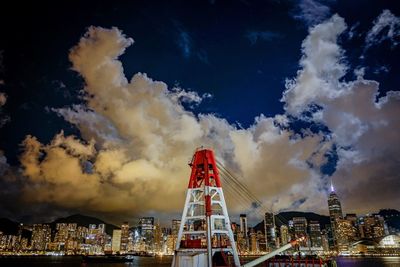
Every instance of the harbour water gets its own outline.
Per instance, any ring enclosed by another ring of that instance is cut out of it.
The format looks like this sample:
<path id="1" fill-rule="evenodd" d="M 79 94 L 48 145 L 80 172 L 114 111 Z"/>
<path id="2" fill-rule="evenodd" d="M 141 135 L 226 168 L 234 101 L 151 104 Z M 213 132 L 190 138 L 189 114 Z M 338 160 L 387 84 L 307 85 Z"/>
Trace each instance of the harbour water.
<path id="1" fill-rule="evenodd" d="M 48 267 L 52 266 L 61 267 L 144 267 L 157 266 L 164 267 L 171 265 L 172 257 L 168 256 L 160 257 L 134 257 L 134 262 L 124 263 L 82 263 L 80 256 L 41 256 L 25 257 L 0 257 L 0 266 L 9 267 Z M 385 257 L 363 258 L 342 257 L 336 259 L 338 267 L 400 267 L 400 257 Z"/>

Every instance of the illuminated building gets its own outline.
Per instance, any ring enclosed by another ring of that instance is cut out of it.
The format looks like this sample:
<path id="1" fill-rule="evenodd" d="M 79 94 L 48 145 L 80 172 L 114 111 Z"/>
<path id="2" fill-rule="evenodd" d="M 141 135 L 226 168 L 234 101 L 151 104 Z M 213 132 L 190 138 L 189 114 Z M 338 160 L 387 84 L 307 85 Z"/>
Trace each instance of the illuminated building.
<path id="1" fill-rule="evenodd" d="M 177 235 L 168 235 L 166 241 L 166 248 L 167 248 L 166 252 L 168 255 L 172 255 L 174 252 L 176 245 Z"/>
<path id="2" fill-rule="evenodd" d="M 321 240 L 323 251 L 329 251 L 329 242 L 328 231 L 326 230 L 322 230 L 321 233 Z"/>
<path id="3" fill-rule="evenodd" d="M 141 236 L 146 242 L 148 244 L 152 243 L 153 239 L 154 223 L 154 217 L 142 217 L 141 219 L 140 217 L 139 224 L 140 234 Z"/>
<path id="4" fill-rule="evenodd" d="M 33 225 L 32 238 L 31 242 L 32 244 L 32 250 L 35 250 L 42 251 L 46 249 L 46 245 L 51 242 L 51 232 L 50 225 L 44 224 L 35 224 Z"/>
<path id="5" fill-rule="evenodd" d="M 322 247 L 322 241 L 320 225 L 318 221 L 310 221 L 309 226 L 309 234 L 312 248 L 313 247 Z"/>
<path id="6" fill-rule="evenodd" d="M 240 214 L 240 238 L 238 235 L 238 243 L 242 251 L 247 251 L 249 246 L 248 237 L 248 229 L 247 218 L 246 214 Z M 240 245 L 239 242 L 239 238 L 240 240 Z"/>
<path id="7" fill-rule="evenodd" d="M 380 216 L 376 214 L 374 215 L 370 215 L 362 216 L 358 218 L 358 226 L 361 238 L 372 238 L 370 239 L 383 237 L 385 234 L 385 225 L 383 217 Z"/>
<path id="8" fill-rule="evenodd" d="M 336 231 L 336 220 L 344 218 L 343 217 L 342 210 L 340 201 L 337 195 L 334 190 L 333 185 L 331 185 L 331 192 L 328 199 L 329 214 L 330 218 L 331 226 L 334 243 L 335 247 L 337 242 Z"/>
<path id="9" fill-rule="evenodd" d="M 352 223 L 354 227 L 355 226 L 356 228 L 357 224 L 357 215 L 353 213 L 347 213 L 344 218 Z"/>
<path id="10" fill-rule="evenodd" d="M 247 238 L 248 235 L 247 230 L 248 232 L 247 218 L 246 214 L 240 214 L 240 231 L 243 235 L 244 238 Z"/>
<path id="11" fill-rule="evenodd" d="M 351 221 L 344 219 L 337 219 L 336 222 L 336 239 L 337 249 L 340 251 L 348 251 L 349 249 L 349 245 L 355 241 L 356 241 L 357 237 L 357 231 L 355 227 L 353 225 Z"/>
<path id="12" fill-rule="evenodd" d="M 88 229 L 87 227 L 79 226 L 77 228 L 77 232 L 76 236 L 79 243 L 82 243 L 86 238 L 88 234 Z"/>
<path id="13" fill-rule="evenodd" d="M 265 213 L 264 222 L 265 235 L 266 243 L 267 248 L 272 249 L 274 249 L 276 246 L 276 238 L 275 221 L 275 217 L 273 213 L 267 213 L 269 212 Z"/>
<path id="14" fill-rule="evenodd" d="M 307 235 L 307 221 L 305 217 L 293 217 L 293 226 L 294 230 L 295 238 L 304 237 L 302 236 L 306 237 Z M 301 242 L 300 245 L 305 246 L 306 246 L 306 240 L 305 240 Z"/>
<path id="15" fill-rule="evenodd" d="M 257 236 L 253 229 L 251 229 L 250 236 L 250 250 L 252 253 L 256 253 L 258 250 L 257 240 Z"/>
<path id="16" fill-rule="evenodd" d="M 383 248 L 391 248 L 400 249 L 400 236 L 396 235 L 389 235 L 381 239 L 380 243 L 379 241 L 379 246 Z"/>
<path id="17" fill-rule="evenodd" d="M 116 253 L 120 252 L 121 248 L 121 242 L 122 230 L 115 229 L 113 230 L 112 241 L 112 252 L 115 253 Z"/>
<path id="18" fill-rule="evenodd" d="M 172 235 L 178 235 L 179 229 L 181 222 L 181 220 L 175 219 L 173 219 L 172 222 Z"/>
<path id="19" fill-rule="evenodd" d="M 163 242 L 163 237 L 160 225 L 161 224 L 157 223 L 154 228 L 154 251 L 159 253 L 160 251 L 161 253 Z"/>
<path id="20" fill-rule="evenodd" d="M 97 228 L 95 224 L 91 224 L 89 225 L 88 234 L 85 240 L 85 244 L 87 244 L 88 252 L 90 254 L 100 254 L 104 252 L 104 247 L 106 243 L 106 241 L 105 224 L 99 224 Z"/>
<path id="21" fill-rule="evenodd" d="M 280 233 L 281 243 L 282 245 L 286 245 L 290 240 L 289 231 L 289 229 L 287 225 L 281 225 L 280 229 Z"/>
<path id="22" fill-rule="evenodd" d="M 124 253 L 128 252 L 129 234 L 129 226 L 128 222 L 124 222 L 121 227 L 120 247 L 120 251 Z"/>
<path id="23" fill-rule="evenodd" d="M 266 241 L 264 233 L 262 231 L 258 230 L 256 234 L 257 236 L 258 251 L 266 251 L 266 243 L 265 243 Z"/>

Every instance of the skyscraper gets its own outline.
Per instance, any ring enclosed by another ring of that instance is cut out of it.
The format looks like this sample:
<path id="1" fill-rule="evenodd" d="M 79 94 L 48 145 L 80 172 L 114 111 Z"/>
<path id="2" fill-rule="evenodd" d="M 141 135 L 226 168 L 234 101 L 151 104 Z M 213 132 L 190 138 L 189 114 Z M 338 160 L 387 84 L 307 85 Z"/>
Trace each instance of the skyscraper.
<path id="1" fill-rule="evenodd" d="M 267 248 L 275 248 L 276 246 L 276 237 L 275 220 L 274 215 L 275 214 L 266 212 L 265 214 L 264 223 L 265 234 L 266 244 Z"/>
<path id="2" fill-rule="evenodd" d="M 242 236 L 247 238 L 248 225 L 247 224 L 247 218 L 246 214 L 240 214 L 240 232 L 244 235 Z"/>
<path id="3" fill-rule="evenodd" d="M 33 225 L 32 238 L 32 249 L 35 250 L 41 251 L 45 250 L 48 243 L 50 243 L 51 239 L 51 232 L 50 225 L 46 224 L 35 224 Z"/>
<path id="4" fill-rule="evenodd" d="M 172 222 L 172 235 L 178 235 L 179 229 L 181 222 L 181 220 L 175 219 L 173 219 Z"/>
<path id="5" fill-rule="evenodd" d="M 322 239 L 321 234 L 320 223 L 317 221 L 310 221 L 309 226 L 309 232 L 311 244 L 312 247 L 322 247 Z"/>
<path id="6" fill-rule="evenodd" d="M 141 237 L 149 244 L 153 242 L 153 240 L 154 234 L 153 236 L 154 228 L 154 217 L 141 217 L 139 221 L 139 226 Z"/>
<path id="7" fill-rule="evenodd" d="M 280 230 L 280 236 L 282 245 L 286 245 L 290 240 L 289 231 L 288 226 L 284 225 L 281 225 Z"/>
<path id="8" fill-rule="evenodd" d="M 113 231 L 112 240 L 112 252 L 114 253 L 118 253 L 120 252 L 121 242 L 121 233 L 122 231 L 118 229 L 114 229 Z"/>
<path id="9" fill-rule="evenodd" d="M 306 237 L 307 235 L 307 219 L 304 217 L 293 217 L 293 223 L 294 233 L 296 238 L 303 237 L 303 236 Z M 301 242 L 300 243 L 301 246 L 306 246 L 306 240 L 305 240 Z"/>
<path id="10" fill-rule="evenodd" d="M 340 201 L 336 193 L 335 193 L 333 185 L 331 185 L 331 192 L 328 199 L 328 203 L 330 219 L 332 231 L 334 242 L 335 247 L 337 246 L 336 227 L 336 221 L 343 218 L 342 210 Z"/>
<path id="11" fill-rule="evenodd" d="M 126 252 L 128 251 L 128 247 L 129 231 L 129 224 L 128 222 L 124 222 L 121 226 L 121 236 L 120 249 L 122 252 Z"/>

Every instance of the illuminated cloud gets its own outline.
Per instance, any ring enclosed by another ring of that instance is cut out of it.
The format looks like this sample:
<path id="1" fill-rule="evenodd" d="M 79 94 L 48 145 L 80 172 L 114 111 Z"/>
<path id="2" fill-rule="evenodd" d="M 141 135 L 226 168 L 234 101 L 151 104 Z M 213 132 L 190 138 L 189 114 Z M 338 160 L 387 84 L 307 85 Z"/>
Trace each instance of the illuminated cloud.
<path id="1" fill-rule="evenodd" d="M 116 28 L 109 29 L 90 27 L 87 33 L 71 51 L 70 56 L 73 67 L 85 80 L 86 104 L 70 108 L 52 109 L 80 129 L 83 140 L 60 133 L 47 145 L 40 143 L 36 138 L 28 136 L 23 143 L 24 151 L 21 160 L 25 175 L 30 178 L 24 189 L 25 200 L 41 203 L 55 203 L 60 206 L 98 212 L 121 212 L 132 214 L 142 214 L 149 211 L 166 212 L 179 212 L 182 207 L 189 171 L 188 163 L 196 147 L 203 145 L 215 148 L 218 156 L 228 168 L 234 170 L 265 204 L 277 210 L 290 207 L 300 198 L 309 197 L 301 206 L 305 209 L 315 207 L 324 194 L 317 189 L 325 184 L 316 171 L 307 167 L 306 161 L 323 162 L 317 155 L 321 147 L 322 137 L 316 134 L 309 134 L 303 138 L 279 126 L 287 123 L 286 115 L 278 115 L 274 118 L 268 118 L 262 115 L 256 118 L 254 124 L 249 129 L 239 129 L 222 118 L 209 114 L 196 115 L 184 108 L 183 102 L 199 103 L 209 95 L 200 96 L 194 92 L 174 88 L 169 90 L 165 83 L 154 81 L 142 73 L 137 73 L 129 81 L 124 75 L 122 65 L 118 58 L 133 41 L 125 36 Z M 251 203 L 244 207 L 232 209 L 239 212 L 249 207 Z M 303 184 L 309 184 L 308 190 L 300 190 Z M 234 196 L 227 196 L 234 203 Z"/>
<path id="2" fill-rule="evenodd" d="M 286 82 L 286 90 L 283 95 L 282 100 L 285 104 L 285 109 L 287 113 L 298 116 L 311 105 L 316 103 L 320 104 L 325 100 L 336 98 L 345 93 L 345 89 L 339 81 L 346 73 L 347 66 L 342 62 L 343 52 L 342 48 L 337 43 L 337 38 L 347 28 L 343 18 L 337 15 L 335 15 L 325 22 L 316 26 L 310 30 L 309 34 L 302 44 L 302 49 L 303 55 L 300 61 L 301 68 L 294 79 L 288 79 Z"/>
<path id="3" fill-rule="evenodd" d="M 224 165 L 235 172 L 258 198 L 269 208 L 275 211 L 283 209 L 313 210 L 326 213 L 326 191 L 329 179 L 320 172 L 320 167 L 327 163 L 327 154 L 337 147 L 338 160 L 337 171 L 333 174 L 336 187 L 349 207 L 359 211 L 366 206 L 360 203 L 361 189 L 379 182 L 379 188 L 386 188 L 388 198 L 393 196 L 399 153 L 399 93 L 390 92 L 377 100 L 378 82 L 364 80 L 360 75 L 356 81 L 342 82 L 348 68 L 343 62 L 343 50 L 337 43 L 337 37 L 346 30 L 346 24 L 341 16 L 335 15 L 328 20 L 312 28 L 302 45 L 303 56 L 300 61 L 300 69 L 295 78 L 288 80 L 282 100 L 285 104 L 285 113 L 272 117 L 258 116 L 249 128 L 240 128 L 212 114 L 195 114 L 185 108 L 184 103 L 199 104 L 205 96 L 184 89 L 170 88 L 163 82 L 153 80 L 143 73 L 138 73 L 129 78 L 125 76 L 122 63 L 118 58 L 134 42 L 116 28 L 108 29 L 91 26 L 76 46 L 71 49 L 70 58 L 73 68 L 84 79 L 85 104 L 53 110 L 80 130 L 82 140 L 74 136 L 65 136 L 63 132 L 55 136 L 49 144 L 42 144 L 35 137 L 27 136 L 23 143 L 24 151 L 20 159 L 27 179 L 23 194 L 26 201 L 37 203 L 52 203 L 62 207 L 83 211 L 124 214 L 128 216 L 156 213 L 181 212 L 190 169 L 187 165 L 196 147 L 203 145 L 213 147 Z M 300 134 L 290 129 L 290 118 L 302 116 L 305 111 L 312 112 L 311 121 L 325 125 L 330 129 L 330 135 L 312 132 L 306 129 Z M 239 213 L 250 207 L 251 203 L 235 203 L 237 195 L 227 192 L 230 210 Z M 380 202 L 378 198 L 368 209 L 372 210 L 390 202 L 386 197 Z M 313 114 L 309 105 L 316 105 L 322 108 Z"/>
<path id="4" fill-rule="evenodd" d="M 287 87 L 283 97 L 286 111 L 290 114 L 300 116 L 304 111 L 312 112 L 309 105 L 316 105 L 322 108 L 312 115 L 314 122 L 326 125 L 331 132 L 330 136 L 336 145 L 339 159 L 333 178 L 336 187 L 342 196 L 346 208 L 361 211 L 369 211 L 383 207 L 395 207 L 399 205 L 399 199 L 396 195 L 399 187 L 398 170 L 398 160 L 400 156 L 399 135 L 400 123 L 398 116 L 400 109 L 400 92 L 390 91 L 384 96 L 378 98 L 379 92 L 379 82 L 363 79 L 363 69 L 356 70 L 357 80 L 347 82 L 342 80 L 348 68 L 343 62 L 343 50 L 336 44 L 337 37 L 346 30 L 346 25 L 341 17 L 334 15 L 331 19 L 311 29 L 310 34 L 304 41 L 302 46 L 304 54 L 300 62 L 301 68 L 295 78 L 287 82 Z M 369 206 L 362 205 L 367 199 Z"/>

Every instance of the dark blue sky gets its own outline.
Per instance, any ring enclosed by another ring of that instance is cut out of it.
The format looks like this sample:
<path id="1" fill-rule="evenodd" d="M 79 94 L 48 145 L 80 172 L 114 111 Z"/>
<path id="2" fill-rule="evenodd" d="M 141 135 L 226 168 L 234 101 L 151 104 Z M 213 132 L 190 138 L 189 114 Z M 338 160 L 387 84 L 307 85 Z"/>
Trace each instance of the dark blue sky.
<path id="1" fill-rule="evenodd" d="M 78 93 L 82 86 L 78 75 L 69 69 L 68 52 L 90 25 L 106 27 L 116 26 L 135 40 L 135 44 L 122 57 L 127 78 L 137 72 L 146 72 L 152 79 L 164 81 L 170 86 L 176 85 L 202 93 L 211 93 L 212 97 L 193 110 L 197 113 L 215 113 L 233 123 L 237 122 L 245 127 L 253 123 L 254 117 L 262 113 L 268 116 L 283 112 L 283 106 L 280 100 L 284 86 L 285 79 L 295 76 L 298 67 L 301 43 L 307 33 L 307 22 L 298 18 L 300 1 L 141 1 L 104 3 L 71 1 L 32 3 L 14 3 L 2 9 L 1 22 L 2 39 L 0 43 L 3 59 L 3 78 L 5 82 L 1 89 L 8 95 L 8 103 L 2 111 L 12 119 L 1 129 L 0 145 L 11 162 L 15 163 L 19 144 L 25 135 L 32 134 L 45 142 L 63 127 L 68 132 L 75 131 L 47 108 L 64 106 L 73 103 L 79 103 Z M 356 25 L 356 38 L 342 43 L 348 52 L 347 59 L 352 66 L 367 66 L 366 77 L 371 79 L 379 74 L 382 92 L 398 89 L 399 51 L 390 49 L 370 50 L 363 61 L 359 58 L 363 51 L 361 45 L 372 21 L 387 7 L 395 14 L 400 14 L 396 1 L 332 1 L 321 2 L 330 8 L 325 17 L 337 12 L 344 17 L 349 27 Z M 387 66 L 389 71 L 377 73 L 377 68 Z"/>

